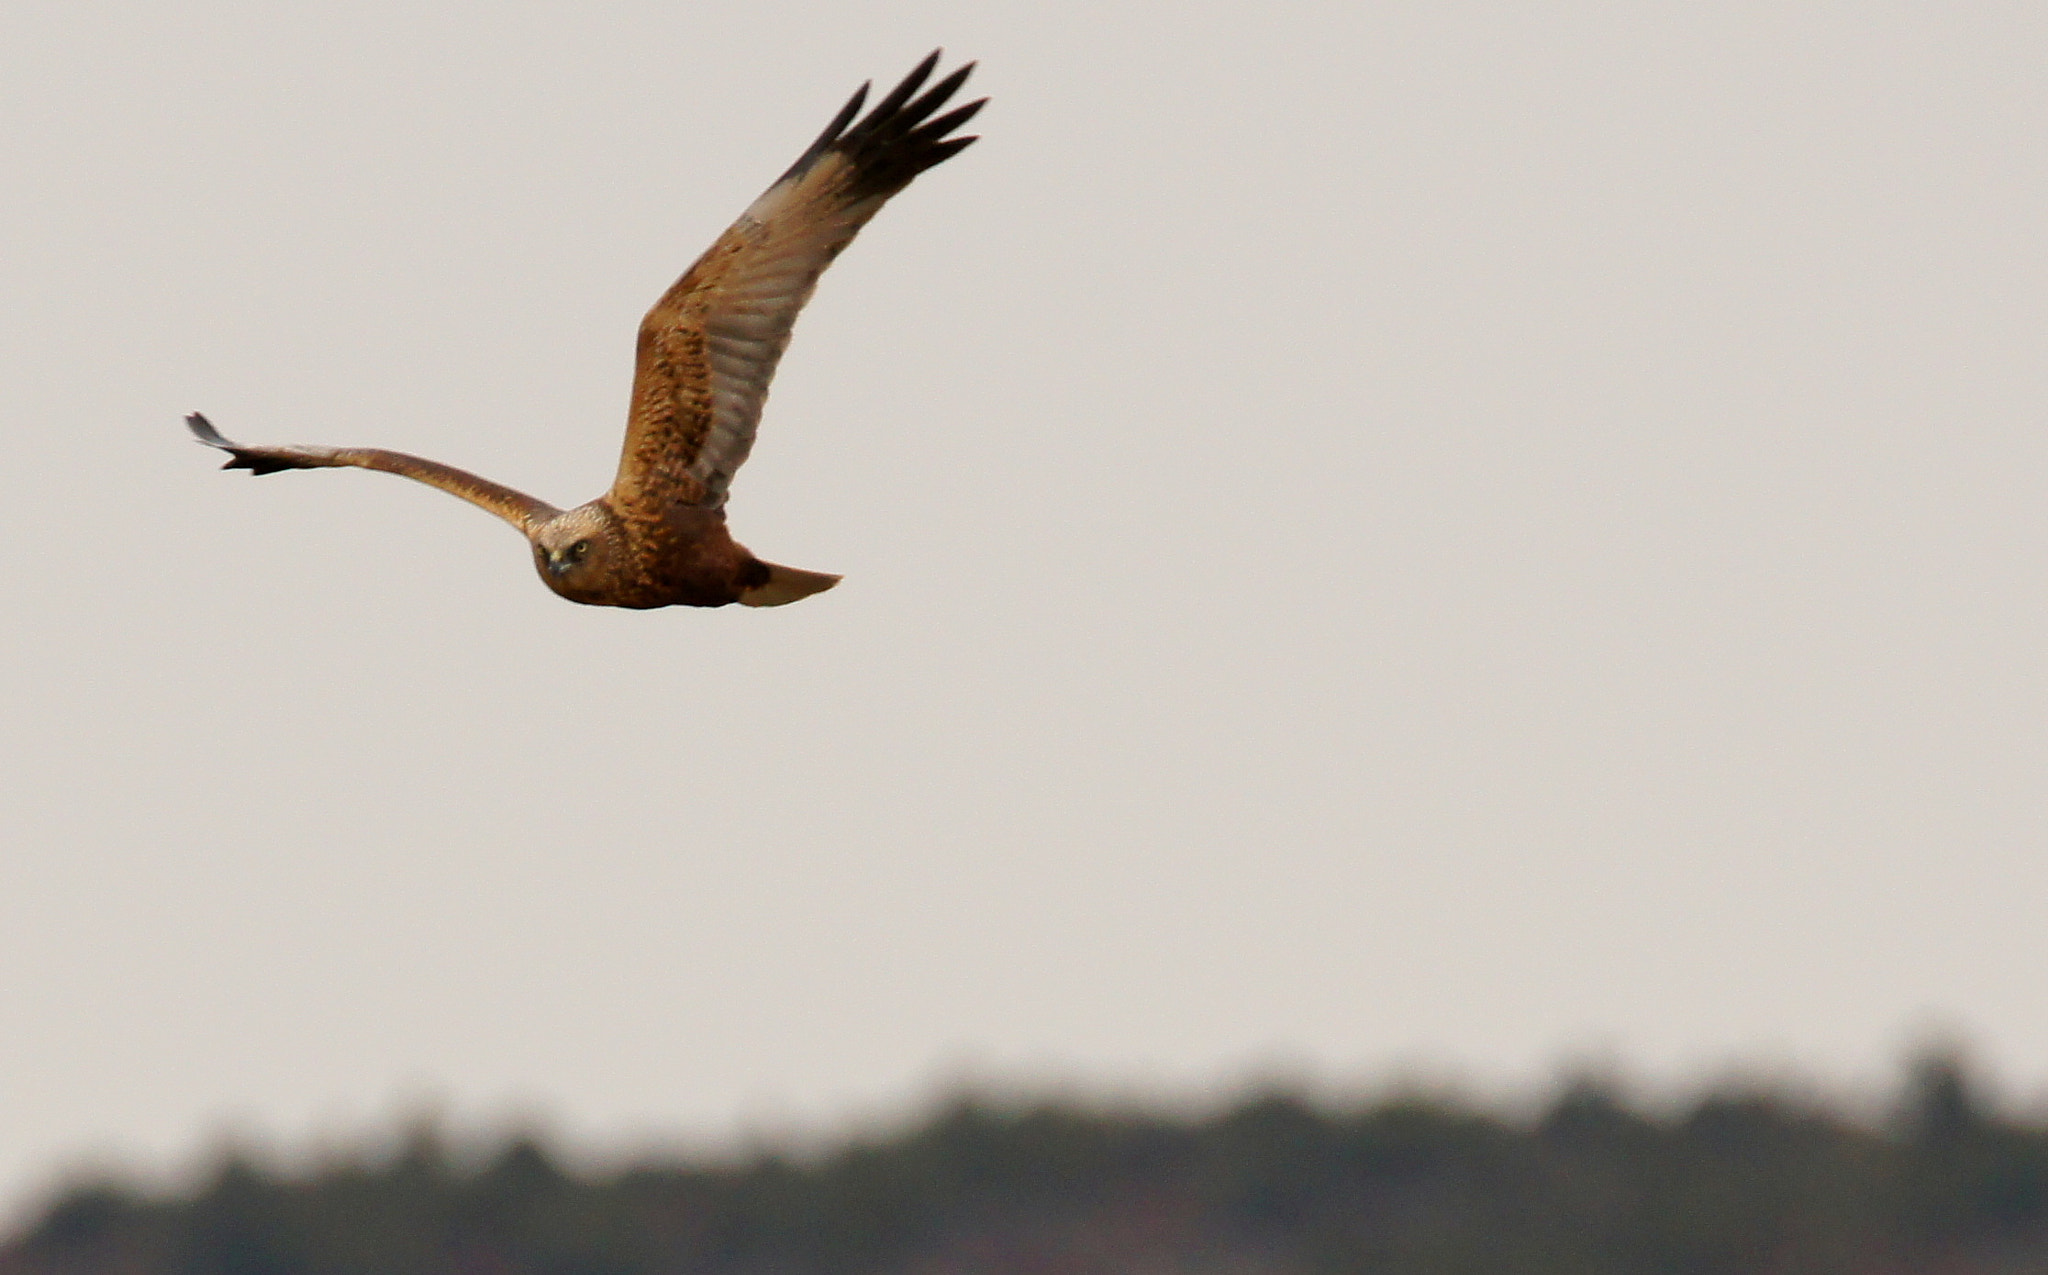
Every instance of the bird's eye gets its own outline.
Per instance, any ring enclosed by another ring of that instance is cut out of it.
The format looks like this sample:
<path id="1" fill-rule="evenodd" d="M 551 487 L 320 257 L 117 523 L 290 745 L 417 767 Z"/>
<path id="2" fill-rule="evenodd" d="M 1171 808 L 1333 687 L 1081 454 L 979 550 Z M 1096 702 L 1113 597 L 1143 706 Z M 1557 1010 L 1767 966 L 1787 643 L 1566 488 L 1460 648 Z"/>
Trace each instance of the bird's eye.
<path id="1" fill-rule="evenodd" d="M 566 560 L 572 563 L 580 563 L 587 555 L 592 544 L 588 539 L 575 542 L 566 550 L 565 555 Z"/>

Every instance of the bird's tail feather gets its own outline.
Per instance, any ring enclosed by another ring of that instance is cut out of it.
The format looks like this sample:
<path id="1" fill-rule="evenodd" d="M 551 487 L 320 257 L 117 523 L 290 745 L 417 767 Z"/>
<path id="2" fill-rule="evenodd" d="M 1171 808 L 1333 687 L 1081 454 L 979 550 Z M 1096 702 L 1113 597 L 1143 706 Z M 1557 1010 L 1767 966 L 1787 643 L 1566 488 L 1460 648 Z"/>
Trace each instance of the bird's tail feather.
<path id="1" fill-rule="evenodd" d="M 763 607 L 784 605 L 824 591 L 836 585 L 842 576 L 814 572 L 763 562 L 768 572 L 767 581 L 743 592 L 738 600 L 745 606 Z"/>

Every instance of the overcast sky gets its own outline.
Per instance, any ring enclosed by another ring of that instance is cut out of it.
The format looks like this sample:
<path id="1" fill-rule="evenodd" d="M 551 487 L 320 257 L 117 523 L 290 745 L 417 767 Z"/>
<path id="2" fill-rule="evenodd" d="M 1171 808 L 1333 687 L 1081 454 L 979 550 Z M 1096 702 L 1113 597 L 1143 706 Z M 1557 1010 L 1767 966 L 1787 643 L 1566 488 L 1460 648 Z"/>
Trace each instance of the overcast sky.
<path id="1" fill-rule="evenodd" d="M 1105 4 L 1052 0 L 253 4 L 15 0 L 0 40 L 0 411 L 9 441 L 0 635 L 0 1196 L 20 1201 L 84 1160 L 186 1164 L 228 1127 L 300 1147 L 438 1100 L 460 1121 L 540 1116 L 581 1147 L 720 1140 L 907 1109 L 953 1077 L 1199 1098 L 1276 1067 L 1357 1084 L 1420 1068 L 1530 1092 L 1587 1054 L 1672 1087 L 1747 1065 L 1874 1087 L 1921 1031 L 1956 1030 L 2021 1094 L 2048 1077 L 2048 19 L 2038 4 Z M 372 473 L 222 474 L 178 423 L 194 407 L 246 441 L 385 445 L 460 464 L 564 506 L 598 494 L 615 466 L 638 316 L 866 78 L 891 81 L 934 45 L 982 61 L 983 142 L 900 196 L 831 272 L 801 324 L 730 509 L 737 537 L 769 559 L 847 574 L 837 591 L 783 610 L 612 612 L 558 601 L 503 525 L 439 493 Z"/>

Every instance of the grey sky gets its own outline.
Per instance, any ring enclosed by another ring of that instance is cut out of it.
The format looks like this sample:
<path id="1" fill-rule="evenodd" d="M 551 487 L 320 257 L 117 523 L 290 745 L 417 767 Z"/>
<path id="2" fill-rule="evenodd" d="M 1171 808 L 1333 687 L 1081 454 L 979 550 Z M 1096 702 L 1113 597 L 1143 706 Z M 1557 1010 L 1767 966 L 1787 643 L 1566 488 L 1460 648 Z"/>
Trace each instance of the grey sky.
<path id="1" fill-rule="evenodd" d="M 954 1072 L 1194 1094 L 1280 1063 L 1341 1080 L 1419 1064 L 1524 1085 L 1587 1050 L 1669 1083 L 1745 1062 L 1868 1082 L 1930 1021 L 1957 1026 L 2019 1087 L 2048 1083 L 2048 677 L 2048 20 L 2037 5 L 769 3 L 151 5 L 15 3 L 0 44 L 0 406 L 10 441 L 0 699 L 9 763 L 0 791 L 0 1194 L 16 1198 L 80 1155 L 174 1164 L 225 1122 L 303 1142 L 432 1093 L 468 1118 L 539 1109 L 579 1138 L 703 1137 L 890 1109 Z M 615 463 L 637 317 L 861 81 L 895 78 L 933 44 L 983 61 L 984 142 L 897 200 L 829 274 L 799 329 L 732 507 L 737 536 L 770 559 L 848 575 L 834 593 L 782 611 L 606 613 L 553 599 L 503 526 L 449 498 L 376 474 L 221 475 L 177 423 L 194 406 L 248 441 L 382 444 L 440 458 L 565 504 L 597 494 Z"/>

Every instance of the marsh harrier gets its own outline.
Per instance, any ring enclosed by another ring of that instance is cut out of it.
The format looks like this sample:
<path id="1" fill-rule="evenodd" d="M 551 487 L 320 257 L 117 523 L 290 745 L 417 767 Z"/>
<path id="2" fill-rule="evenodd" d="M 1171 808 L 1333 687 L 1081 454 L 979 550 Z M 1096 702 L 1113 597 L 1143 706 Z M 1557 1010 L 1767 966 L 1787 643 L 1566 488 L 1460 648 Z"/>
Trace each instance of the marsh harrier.
<path id="1" fill-rule="evenodd" d="M 808 149 L 660 299 L 642 321 L 623 453 L 613 486 L 599 498 L 566 511 L 459 469 L 410 455 L 377 449 L 306 446 L 251 447 L 228 441 L 197 412 L 186 419 L 198 441 L 231 454 L 226 466 L 261 475 L 287 469 L 357 467 L 402 475 L 460 497 L 508 521 L 527 537 L 541 578 L 556 594 L 578 603 L 635 608 L 786 604 L 832 587 L 840 577 L 762 562 L 729 536 L 724 511 L 729 483 L 750 452 L 771 377 L 821 273 L 893 194 L 978 139 L 950 134 L 977 114 L 986 98 L 940 113 L 974 68 L 969 63 L 925 88 L 940 56 L 935 51 L 857 123 L 869 86 L 863 85 Z"/>

